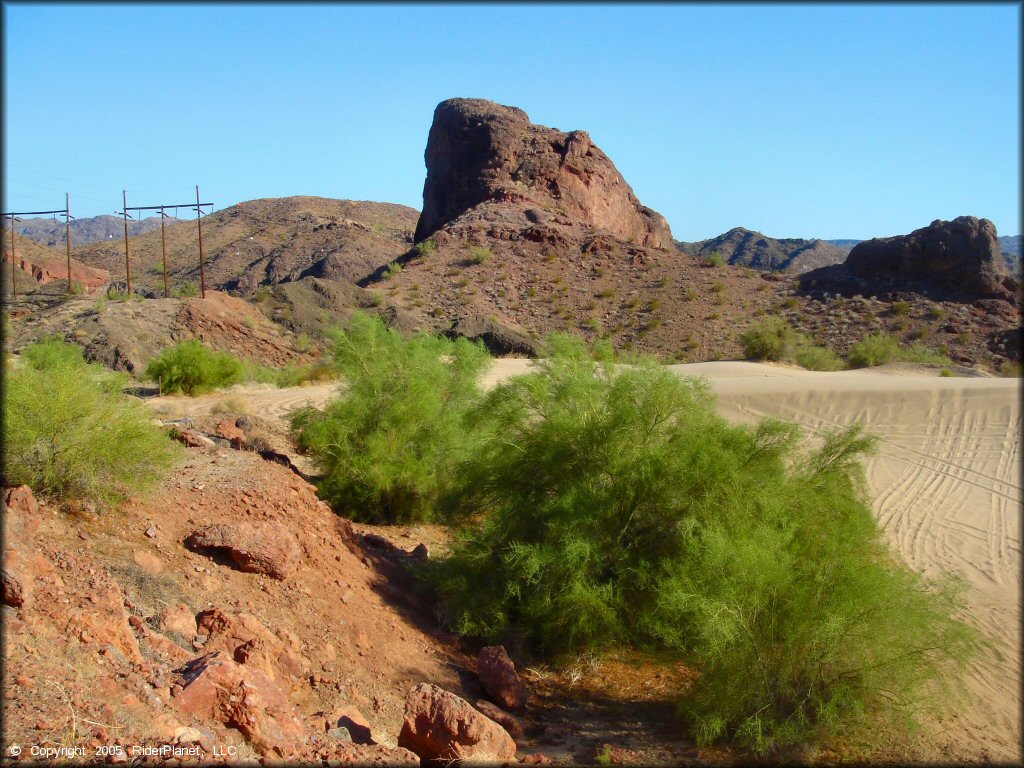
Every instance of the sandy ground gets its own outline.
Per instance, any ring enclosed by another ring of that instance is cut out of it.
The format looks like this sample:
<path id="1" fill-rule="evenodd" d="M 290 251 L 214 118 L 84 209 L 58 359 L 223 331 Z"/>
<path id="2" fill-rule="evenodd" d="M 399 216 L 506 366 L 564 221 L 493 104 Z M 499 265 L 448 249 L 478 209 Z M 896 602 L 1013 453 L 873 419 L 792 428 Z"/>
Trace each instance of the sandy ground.
<path id="1" fill-rule="evenodd" d="M 878 455 L 868 461 L 866 468 L 874 509 L 891 542 L 910 566 L 926 574 L 959 573 L 970 585 L 968 619 L 993 639 L 995 647 L 969 669 L 955 714 L 933 736 L 950 758 L 1021 762 L 1021 716 L 1021 412 L 1018 380 L 989 378 L 942 378 L 927 370 L 881 369 L 829 373 L 743 362 L 712 362 L 671 366 L 681 375 L 706 376 L 719 399 L 719 411 L 728 418 L 745 421 L 771 415 L 797 422 L 813 432 L 861 422 L 881 439 Z M 336 390 L 333 384 L 278 390 L 260 385 L 236 388 L 256 415 L 281 416 L 297 406 L 322 404 Z M 166 397 L 149 401 L 164 412 L 207 413 L 226 394 L 198 398 Z M 529 369 L 529 360 L 500 359 L 485 378 L 486 386 Z"/>

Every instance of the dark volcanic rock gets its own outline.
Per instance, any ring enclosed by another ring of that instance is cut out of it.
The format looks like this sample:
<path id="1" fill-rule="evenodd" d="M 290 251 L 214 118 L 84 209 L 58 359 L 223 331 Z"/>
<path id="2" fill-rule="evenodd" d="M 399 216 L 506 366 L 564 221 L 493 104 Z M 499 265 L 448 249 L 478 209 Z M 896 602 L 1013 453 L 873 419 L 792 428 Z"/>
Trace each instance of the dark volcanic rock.
<path id="1" fill-rule="evenodd" d="M 548 235 L 540 230 L 553 218 L 569 223 L 599 228 L 636 245 L 667 249 L 673 247 L 670 229 L 663 216 L 642 205 L 609 158 L 593 142 L 585 131 L 564 132 L 532 124 L 524 110 L 478 99 L 449 99 L 436 107 L 425 155 L 427 174 L 424 190 L 424 206 L 417 225 L 415 239 L 420 242 L 475 207 L 501 202 L 504 215 L 514 211 L 518 215 L 500 217 L 508 229 L 534 230 L 533 238 Z"/>
<path id="2" fill-rule="evenodd" d="M 1000 250 L 995 227 L 990 220 L 964 216 L 949 222 L 938 220 L 907 235 L 874 239 L 857 244 L 842 265 L 815 270 L 802 275 L 802 288 L 827 287 L 870 293 L 906 291 L 919 293 L 933 298 L 972 301 L 983 299 L 1012 300 L 1018 285 L 1008 273 Z"/>

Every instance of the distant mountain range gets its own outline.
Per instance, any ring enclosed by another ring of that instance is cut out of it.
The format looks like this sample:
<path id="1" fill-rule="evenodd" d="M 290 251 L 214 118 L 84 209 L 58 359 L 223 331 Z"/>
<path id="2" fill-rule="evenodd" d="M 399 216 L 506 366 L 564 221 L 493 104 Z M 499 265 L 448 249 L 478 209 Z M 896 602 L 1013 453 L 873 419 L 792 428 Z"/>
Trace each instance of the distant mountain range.
<path id="1" fill-rule="evenodd" d="M 748 267 L 764 271 L 785 271 L 792 274 L 799 274 L 824 266 L 840 263 L 845 260 L 850 247 L 844 247 L 825 240 L 796 238 L 780 239 L 768 237 L 759 232 L 737 227 L 717 237 L 693 243 L 677 242 L 678 249 L 693 256 L 708 258 L 718 253 L 728 264 Z M 843 240 L 839 243 L 854 243 L 858 241 Z"/>
<path id="2" fill-rule="evenodd" d="M 73 246 L 111 240 L 121 240 L 124 236 L 124 223 L 122 218 L 111 215 L 101 215 L 96 217 L 73 219 L 70 227 Z M 24 219 L 14 225 L 16 233 L 48 246 L 61 246 L 65 245 L 66 227 L 63 219 L 43 218 L 37 217 Z M 129 237 L 151 231 L 160 228 L 160 216 L 153 216 L 137 221 L 128 220 Z M 167 224 L 177 223 L 180 219 L 168 217 Z"/>

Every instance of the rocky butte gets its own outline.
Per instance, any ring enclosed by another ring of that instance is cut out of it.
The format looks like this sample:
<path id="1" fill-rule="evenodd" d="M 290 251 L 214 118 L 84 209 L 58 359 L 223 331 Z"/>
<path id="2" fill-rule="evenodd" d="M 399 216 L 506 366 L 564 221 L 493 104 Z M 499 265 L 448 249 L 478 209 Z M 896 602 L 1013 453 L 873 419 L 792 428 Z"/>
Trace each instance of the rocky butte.
<path id="1" fill-rule="evenodd" d="M 458 225 L 484 221 L 490 225 L 489 237 L 509 240 L 521 237 L 538 242 L 561 241 L 559 227 L 597 228 L 633 245 L 663 249 L 674 248 L 668 223 L 663 216 L 642 204 L 611 161 L 582 130 L 567 132 L 533 124 L 523 110 L 480 99 L 455 98 L 440 103 L 435 110 L 425 153 L 427 171 L 423 208 L 414 234 L 417 242 L 427 239 L 443 228 L 458 232 Z"/>
<path id="2" fill-rule="evenodd" d="M 937 220 L 906 235 L 873 239 L 856 244 L 843 264 L 812 271 L 802 276 L 801 286 L 805 288 L 831 288 L 845 292 L 854 291 L 868 294 L 908 291 L 938 299 L 970 302 L 988 299 L 1012 301 L 1019 286 L 1007 270 L 1000 248 L 995 226 L 991 221 L 970 216 L 962 216 L 950 221 Z"/>

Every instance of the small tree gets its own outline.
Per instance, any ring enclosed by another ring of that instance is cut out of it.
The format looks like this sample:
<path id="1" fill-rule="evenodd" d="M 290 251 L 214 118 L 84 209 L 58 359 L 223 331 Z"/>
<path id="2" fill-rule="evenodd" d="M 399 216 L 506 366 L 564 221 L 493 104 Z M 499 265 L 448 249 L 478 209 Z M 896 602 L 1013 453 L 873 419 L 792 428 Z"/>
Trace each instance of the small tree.
<path id="1" fill-rule="evenodd" d="M 234 384 L 242 379 L 244 367 L 239 359 L 227 352 L 215 351 L 206 347 L 196 338 L 166 349 L 157 357 L 150 361 L 146 368 L 146 375 L 160 384 L 163 393 L 183 392 L 189 396 Z"/>
<path id="2" fill-rule="evenodd" d="M 481 397 L 477 379 L 491 361 L 483 347 L 461 339 L 454 341 L 422 334 L 405 340 L 380 319 L 357 312 L 351 317 L 347 330 L 327 332 L 333 344 L 333 360 L 346 385 L 341 395 L 321 412 L 308 409 L 296 413 L 292 420 L 301 446 L 312 454 L 324 473 L 319 490 L 335 509 L 357 519 L 392 522 L 432 518 L 437 515 L 437 499 L 453 482 L 453 466 L 472 450 L 477 438 L 464 422 L 467 411 Z"/>

